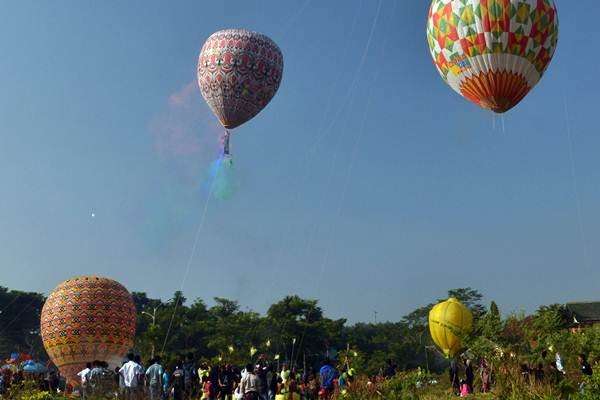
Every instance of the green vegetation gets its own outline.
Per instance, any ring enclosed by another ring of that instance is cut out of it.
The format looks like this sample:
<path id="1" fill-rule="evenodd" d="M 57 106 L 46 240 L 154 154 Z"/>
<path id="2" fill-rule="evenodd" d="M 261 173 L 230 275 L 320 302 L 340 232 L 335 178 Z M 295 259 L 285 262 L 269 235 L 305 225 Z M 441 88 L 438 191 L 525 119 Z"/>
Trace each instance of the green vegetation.
<path id="1" fill-rule="evenodd" d="M 52 400 L 65 399 L 65 397 L 45 391 L 40 390 L 37 383 L 33 381 L 26 381 L 17 385 L 11 386 L 4 396 L 8 399 L 31 400 Z"/>
<path id="2" fill-rule="evenodd" d="M 134 350 L 147 359 L 153 351 L 162 354 L 167 364 L 178 354 L 193 352 L 198 359 L 242 365 L 261 354 L 300 367 L 317 364 L 328 354 L 343 360 L 347 358 L 360 377 L 356 384 L 340 397 L 346 399 L 441 399 L 453 397 L 446 373 L 448 362 L 433 345 L 428 332 L 427 315 L 433 303 L 417 309 L 398 322 L 346 324 L 345 319 L 331 319 L 325 316 L 317 301 L 288 296 L 270 307 L 265 315 L 242 309 L 236 301 L 217 297 L 210 308 L 199 298 L 189 303 L 180 291 L 169 301 L 148 298 L 145 293 L 132 293 L 138 312 L 138 332 Z M 600 366 L 596 367 L 594 375 L 586 379 L 581 375 L 577 357 L 579 353 L 587 354 L 593 366 L 600 358 L 600 325 L 580 331 L 571 330 L 572 318 L 562 305 L 542 306 L 533 315 L 515 314 L 503 316 L 494 301 L 487 308 L 481 303 L 482 295 L 475 290 L 467 288 L 448 291 L 450 296 L 456 297 L 471 309 L 475 317 L 473 333 L 463 339 L 467 353 L 476 366 L 482 357 L 491 365 L 493 376 L 492 393 L 471 397 L 485 399 L 600 399 Z M 14 351 L 30 351 L 39 358 L 46 357 L 39 339 L 38 320 L 44 297 L 38 294 L 18 292 L 0 288 L 0 343 L 4 354 Z M 396 361 L 400 372 L 395 379 L 369 386 L 365 377 L 379 372 L 388 357 Z M 520 371 L 524 364 L 533 367 L 541 363 L 544 368 L 544 380 L 536 380 L 532 372 L 527 378 Z M 557 351 L 562 355 L 566 371 L 564 375 L 548 369 Z M 21 398 L 46 399 L 48 395 L 25 386 Z M 476 367 L 475 390 L 479 390 L 478 371 Z M 584 393 L 580 393 L 579 384 L 586 381 Z"/>
<path id="3" fill-rule="evenodd" d="M 192 352 L 199 358 L 215 361 L 226 361 L 242 366 L 250 359 L 250 349 L 255 348 L 258 355 L 263 353 L 272 358 L 279 354 L 281 363 L 294 364 L 299 367 L 319 364 L 327 354 L 342 359 L 347 356 L 355 369 L 367 374 L 377 374 L 388 358 L 394 359 L 401 371 L 421 367 L 440 372 L 445 366 L 445 361 L 434 348 L 428 333 L 427 316 L 431 305 L 420 308 L 411 313 L 398 322 L 372 323 L 359 323 L 348 326 L 345 319 L 328 319 L 316 300 L 303 299 L 297 296 L 288 296 L 271 306 L 264 317 L 252 311 L 242 311 L 237 301 L 215 297 L 213 307 L 208 307 L 200 298 L 189 304 L 181 292 L 176 292 L 171 300 L 167 302 L 148 298 L 146 294 L 133 292 L 134 299 L 138 313 L 138 331 L 135 350 L 145 355 L 151 354 L 153 349 L 167 357 Z M 483 313 L 485 309 L 480 302 L 482 296 L 475 290 L 468 288 L 449 291 L 449 295 L 457 297 L 476 312 Z"/>
<path id="4" fill-rule="evenodd" d="M 33 353 L 45 358 L 45 352 L 43 352 L 41 340 L 39 335 L 41 310 L 45 300 L 44 296 L 40 294 L 12 290 L 12 291 L 0 286 L 0 358 L 4 358 L 14 351 L 26 353 Z"/>

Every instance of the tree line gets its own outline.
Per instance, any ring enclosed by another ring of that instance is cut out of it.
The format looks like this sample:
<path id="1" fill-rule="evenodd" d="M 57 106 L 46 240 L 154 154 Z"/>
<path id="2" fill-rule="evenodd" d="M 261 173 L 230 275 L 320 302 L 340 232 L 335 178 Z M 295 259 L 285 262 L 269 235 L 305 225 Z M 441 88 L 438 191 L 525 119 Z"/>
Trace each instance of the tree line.
<path id="1" fill-rule="evenodd" d="M 264 316 L 251 310 L 243 310 L 238 301 L 217 297 L 210 307 L 200 298 L 190 301 L 178 290 L 169 301 L 151 298 L 142 292 L 132 292 L 137 314 L 137 333 L 133 351 L 147 359 L 156 353 L 168 358 L 192 352 L 197 359 L 242 365 L 261 354 L 279 362 L 299 367 L 316 365 L 326 356 L 347 359 L 355 369 L 364 373 L 377 373 L 388 359 L 392 359 L 401 371 L 419 367 L 435 372 L 441 371 L 447 366 L 446 361 L 431 341 L 428 329 L 428 312 L 438 299 L 411 312 L 396 322 L 364 323 L 348 324 L 346 319 L 332 319 L 327 317 L 317 300 L 290 295 L 271 305 Z M 448 290 L 448 297 L 456 297 L 471 310 L 475 319 L 474 330 L 463 341 L 473 354 L 490 358 L 507 354 L 515 354 L 535 362 L 549 349 L 562 351 L 567 355 L 578 351 L 600 356 L 600 335 L 594 336 L 592 331 L 583 339 L 573 335 L 568 331 L 572 320 L 562 305 L 543 306 L 533 315 L 517 314 L 502 315 L 493 301 L 487 308 L 482 302 L 483 295 L 472 287 Z M 41 360 L 47 358 L 39 334 L 39 319 L 45 298 L 42 294 L 18 291 L 0 287 L 0 358 L 16 351 L 30 353 Z"/>

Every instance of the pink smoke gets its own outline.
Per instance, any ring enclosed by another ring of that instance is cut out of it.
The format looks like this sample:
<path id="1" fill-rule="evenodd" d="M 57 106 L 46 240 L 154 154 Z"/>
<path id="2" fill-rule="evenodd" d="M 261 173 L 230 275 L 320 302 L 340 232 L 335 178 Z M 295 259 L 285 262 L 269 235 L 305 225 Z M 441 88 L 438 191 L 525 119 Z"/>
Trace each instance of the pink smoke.
<path id="1" fill-rule="evenodd" d="M 189 156 L 199 154 L 203 148 L 203 144 L 201 138 L 191 133 L 189 127 L 182 125 L 178 125 L 178 121 L 157 121 L 155 128 L 159 134 L 155 134 L 155 146 L 157 151 L 161 157 L 166 158 L 170 156 Z"/>
<path id="2" fill-rule="evenodd" d="M 169 96 L 166 109 L 151 121 L 151 130 L 153 134 L 155 148 L 159 156 L 163 159 L 174 159 L 180 161 L 187 159 L 197 161 L 201 159 L 205 161 L 214 157 L 218 150 L 218 139 L 222 130 L 219 126 L 217 120 L 212 114 L 202 99 L 199 90 L 195 81 L 191 81 Z"/>
<path id="3" fill-rule="evenodd" d="M 199 90 L 196 82 L 192 81 L 184 86 L 178 91 L 169 97 L 169 105 L 173 107 L 185 107 L 189 106 L 191 102 Z"/>

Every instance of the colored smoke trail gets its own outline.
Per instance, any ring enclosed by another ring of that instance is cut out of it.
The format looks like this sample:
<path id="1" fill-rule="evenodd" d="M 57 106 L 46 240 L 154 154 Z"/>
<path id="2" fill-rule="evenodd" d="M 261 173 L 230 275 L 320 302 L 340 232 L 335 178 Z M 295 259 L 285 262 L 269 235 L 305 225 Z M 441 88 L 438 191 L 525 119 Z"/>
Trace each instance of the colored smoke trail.
<path id="1" fill-rule="evenodd" d="M 190 82 L 168 96 L 164 109 L 154 116 L 149 125 L 150 131 L 153 137 L 155 151 L 160 160 L 174 175 L 182 184 L 198 189 L 198 183 L 207 179 L 206 170 L 219 151 L 219 144 L 214 140 L 224 131 L 201 98 L 195 80 Z"/>
<path id="2" fill-rule="evenodd" d="M 212 194 L 215 199 L 224 200 L 230 199 L 236 191 L 237 186 L 237 182 L 232 157 L 221 154 L 217 160 L 213 161 L 210 167 L 208 179 L 205 186 Z"/>

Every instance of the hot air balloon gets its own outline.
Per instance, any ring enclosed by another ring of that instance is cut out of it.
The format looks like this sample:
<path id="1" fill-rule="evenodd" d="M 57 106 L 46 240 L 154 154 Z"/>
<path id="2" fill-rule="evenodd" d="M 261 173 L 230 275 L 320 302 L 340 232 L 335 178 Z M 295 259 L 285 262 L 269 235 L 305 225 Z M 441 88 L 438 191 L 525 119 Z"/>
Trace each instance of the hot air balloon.
<path id="1" fill-rule="evenodd" d="M 427 29 L 427 35 L 431 53 L 438 70 L 445 81 L 457 92 L 469 100 L 482 107 L 498 113 L 505 113 L 519 103 L 539 81 L 547 68 L 556 50 L 558 38 L 558 21 L 557 12 L 553 0 L 433 0 L 430 8 Z"/>
<path id="2" fill-rule="evenodd" d="M 125 287 L 116 281 L 102 277 L 82 276 L 62 282 L 50 293 L 43 307 L 41 315 L 41 333 L 44 346 L 50 358 L 72 386 L 79 385 L 77 373 L 85 368 L 85 364 L 94 360 L 106 361 L 111 367 L 120 366 L 124 357 L 133 344 L 136 327 L 136 310 L 131 296 Z"/>
<path id="3" fill-rule="evenodd" d="M 238 127 L 254 117 L 268 104 L 278 90 L 282 78 L 283 68 L 283 56 L 278 46 L 268 37 L 260 33 L 239 29 L 228 29 L 214 33 L 206 40 L 200 52 L 197 71 L 198 84 L 203 97 L 226 131 L 223 141 L 223 151 L 225 158 L 229 158 L 229 130 Z"/>
<path id="4" fill-rule="evenodd" d="M 431 336 L 434 342 L 444 353 L 448 357 L 452 357 L 462 347 L 461 336 L 470 332 L 472 328 L 472 312 L 454 297 L 447 300 L 439 303 L 433 307 L 429 313 L 429 328 Z"/>

